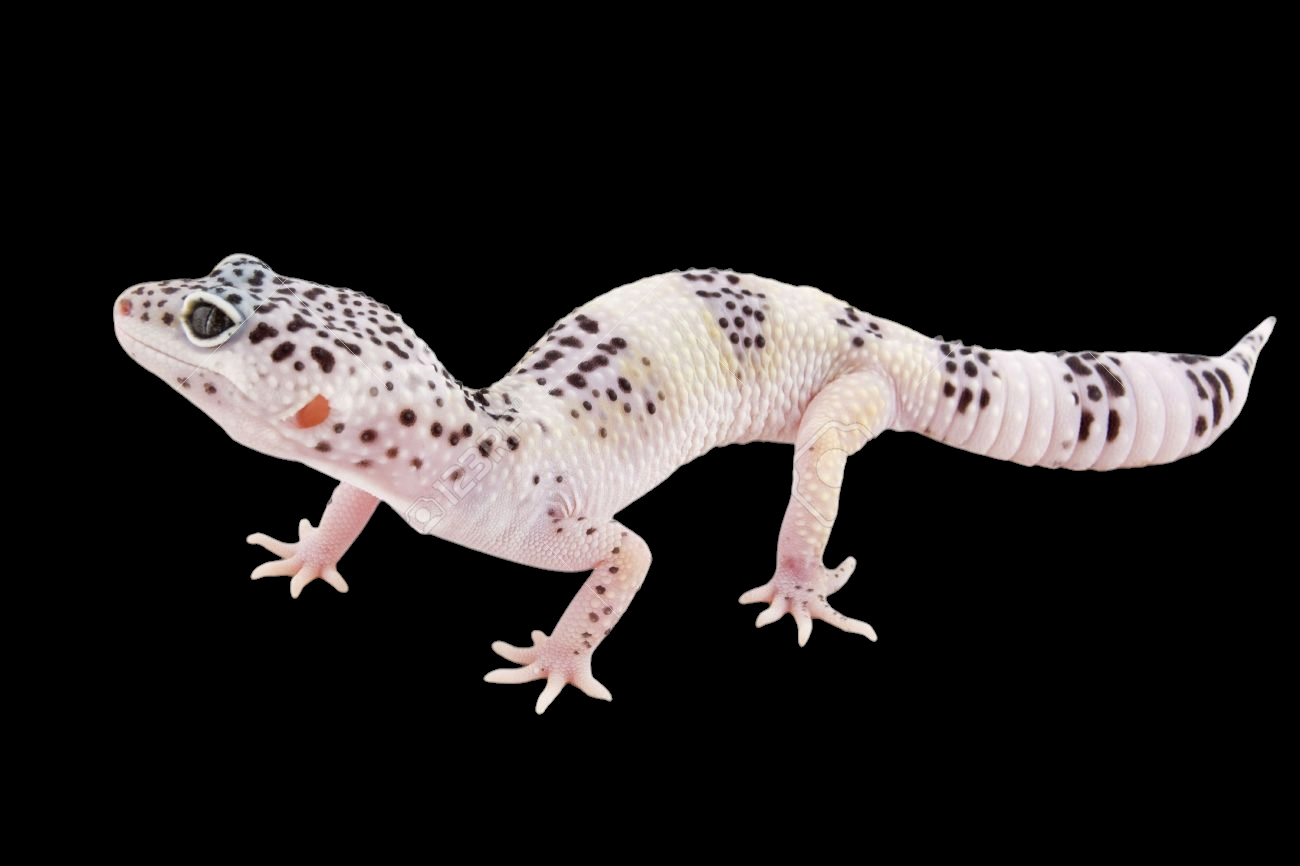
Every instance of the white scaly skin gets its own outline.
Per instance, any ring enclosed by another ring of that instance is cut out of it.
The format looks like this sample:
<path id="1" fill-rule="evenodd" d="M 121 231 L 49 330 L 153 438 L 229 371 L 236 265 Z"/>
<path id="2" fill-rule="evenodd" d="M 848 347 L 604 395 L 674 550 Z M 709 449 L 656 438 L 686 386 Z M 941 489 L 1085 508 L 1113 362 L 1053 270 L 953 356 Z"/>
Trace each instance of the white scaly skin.
<path id="1" fill-rule="evenodd" d="M 965 449 L 1026 464 L 1104 469 L 1169 462 L 1210 445 L 1241 412 L 1258 353 L 1274 325 L 1269 318 L 1222 358 L 1152 353 L 1007 353 L 942 343 L 818 292 L 740 273 L 692 271 L 655 276 L 605 294 L 565 316 L 497 383 L 483 390 L 462 387 L 394 312 L 358 292 L 278 276 L 253 256 L 230 256 L 206 278 L 135 285 L 120 296 L 113 309 L 116 334 L 129 354 L 201 408 L 238 441 L 262 452 L 307 464 L 341 482 L 316 529 L 303 520 L 298 543 L 280 542 L 259 533 L 248 538 L 282 558 L 255 569 L 253 576 L 292 575 L 292 595 L 317 576 L 346 592 L 337 564 L 382 500 L 422 531 L 513 561 L 558 571 L 592 571 L 550 636 L 534 631 L 532 648 L 493 644 L 498 653 L 522 667 L 492 671 L 489 682 L 548 680 L 536 706 L 542 712 L 567 682 L 606 700 L 610 694 L 591 674 L 591 654 L 624 612 L 650 567 L 649 547 L 612 516 L 660 483 L 678 467 L 719 445 L 760 440 L 796 444 L 792 495 L 778 541 L 776 574 L 767 584 L 743 594 L 741 603 L 768 602 L 758 626 L 792 614 L 803 645 L 816 618 L 875 639 L 871 626 L 836 613 L 825 600 L 852 575 L 853 558 L 830 570 L 822 565 L 846 458 L 884 429 L 913 430 Z"/>

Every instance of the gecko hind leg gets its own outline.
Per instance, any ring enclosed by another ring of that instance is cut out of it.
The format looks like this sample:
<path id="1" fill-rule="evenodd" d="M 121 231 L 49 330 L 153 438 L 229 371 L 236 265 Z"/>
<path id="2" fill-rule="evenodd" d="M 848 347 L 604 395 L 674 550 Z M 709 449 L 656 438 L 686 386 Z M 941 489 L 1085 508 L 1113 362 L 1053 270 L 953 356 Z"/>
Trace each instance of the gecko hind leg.
<path id="1" fill-rule="evenodd" d="M 805 645 L 810 636 L 814 619 L 821 619 L 845 631 L 877 640 L 875 630 L 867 623 L 842 615 L 831 606 L 826 598 L 842 587 L 853 573 L 857 562 L 852 556 L 833 569 L 823 566 L 823 555 L 838 509 L 838 499 L 846 460 L 893 422 L 894 398 L 892 387 L 884 376 L 871 370 L 844 375 L 825 386 L 812 400 L 802 418 L 797 435 L 791 498 L 782 524 L 778 544 L 776 573 L 768 583 L 745 592 L 738 601 L 742 604 L 765 602 L 770 606 L 757 616 L 755 625 L 760 628 L 789 614 L 796 620 L 799 646 Z"/>

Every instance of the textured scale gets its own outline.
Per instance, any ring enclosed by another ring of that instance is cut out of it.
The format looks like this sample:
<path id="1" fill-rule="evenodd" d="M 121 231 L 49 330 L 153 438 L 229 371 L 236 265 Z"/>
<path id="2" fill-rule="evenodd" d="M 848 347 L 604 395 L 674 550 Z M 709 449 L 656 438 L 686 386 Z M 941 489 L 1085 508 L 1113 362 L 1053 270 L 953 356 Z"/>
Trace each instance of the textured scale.
<path id="1" fill-rule="evenodd" d="M 826 600 L 854 571 L 852 557 L 833 569 L 822 565 L 847 458 L 884 430 L 913 431 L 955 447 L 1024 465 L 1102 470 L 1167 463 L 1209 447 L 1242 412 L 1255 364 L 1275 322 L 1270 317 L 1223 356 L 1123 351 L 1024 352 L 989 349 L 932 339 L 818 291 L 727 271 L 685 271 L 651 277 L 609 292 L 562 317 L 495 385 L 464 387 L 394 311 L 359 292 L 277 275 L 259 259 L 238 254 L 224 260 L 205 278 L 141 284 L 126 290 L 114 303 L 115 332 L 126 352 L 208 414 L 235 440 L 264 453 L 306 464 L 340 482 L 317 527 L 302 520 L 298 542 L 283 542 L 257 532 L 248 539 L 280 557 L 252 574 L 290 576 L 293 596 L 317 577 L 346 592 L 337 564 L 382 501 L 419 530 L 503 558 L 544 569 L 591 572 L 550 635 L 534 631 L 532 647 L 493 644 L 499 654 L 521 666 L 491 672 L 489 682 L 547 681 L 536 708 L 541 713 L 566 683 L 607 700 L 610 692 L 591 673 L 591 654 L 621 617 L 650 567 L 649 547 L 613 516 L 692 459 L 725 444 L 767 440 L 795 444 L 793 490 L 778 540 L 776 575 L 740 600 L 766 603 L 759 626 L 791 613 L 803 645 L 816 618 L 875 639 L 871 626 L 836 612 Z"/>

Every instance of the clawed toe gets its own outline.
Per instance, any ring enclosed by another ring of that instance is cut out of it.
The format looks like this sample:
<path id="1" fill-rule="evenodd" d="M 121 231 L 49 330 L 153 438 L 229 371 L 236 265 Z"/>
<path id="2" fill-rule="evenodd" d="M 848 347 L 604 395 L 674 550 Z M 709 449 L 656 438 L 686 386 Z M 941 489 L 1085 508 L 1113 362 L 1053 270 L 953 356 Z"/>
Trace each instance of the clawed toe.
<path id="1" fill-rule="evenodd" d="M 500 641 L 493 642 L 491 649 L 500 656 L 522 666 L 515 668 L 499 668 L 491 671 L 483 677 L 486 682 L 502 684 L 518 684 L 545 678 L 546 684 L 538 698 L 535 708 L 537 714 L 543 714 L 566 685 L 573 685 L 590 697 L 608 701 L 612 700 L 611 692 L 592 675 L 589 654 L 575 659 L 557 656 L 555 651 L 548 652 L 547 635 L 537 629 L 532 634 L 533 647 L 519 647 Z"/>
<path id="2" fill-rule="evenodd" d="M 254 580 L 269 576 L 291 576 L 290 593 L 292 598 L 298 598 L 304 587 L 313 580 L 320 578 L 341 593 L 348 592 L 348 585 L 332 563 L 311 562 L 306 547 L 315 530 L 307 519 L 303 519 L 299 526 L 300 539 L 297 543 L 283 542 L 262 533 L 251 534 L 246 539 L 248 543 L 263 547 L 282 559 L 258 565 L 249 576 Z"/>
<path id="3" fill-rule="evenodd" d="M 878 640 L 875 631 L 869 624 L 840 614 L 826 601 L 826 597 L 841 588 L 852 574 L 857 561 L 850 556 L 832 571 L 818 565 L 803 569 L 800 575 L 791 567 L 780 568 L 775 576 L 765 584 L 743 593 L 738 601 L 743 604 L 768 602 L 769 606 L 756 617 L 755 626 L 760 628 L 778 620 L 788 613 L 796 620 L 798 644 L 803 647 L 811 636 L 814 619 L 820 619 L 847 632 L 863 635 L 873 641 Z"/>

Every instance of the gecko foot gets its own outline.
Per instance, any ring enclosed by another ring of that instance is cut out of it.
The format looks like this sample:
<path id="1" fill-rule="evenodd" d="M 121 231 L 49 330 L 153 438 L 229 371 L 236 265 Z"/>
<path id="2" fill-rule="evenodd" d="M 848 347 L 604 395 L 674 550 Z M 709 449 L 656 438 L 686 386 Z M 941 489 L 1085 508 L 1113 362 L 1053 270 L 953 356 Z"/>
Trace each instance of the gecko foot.
<path id="1" fill-rule="evenodd" d="M 827 569 L 819 563 L 801 564 L 791 560 L 783 561 L 774 576 L 768 583 L 745 592 L 738 601 L 742 604 L 765 602 L 770 606 L 758 615 L 755 625 L 761 627 L 777 620 L 788 612 L 795 620 L 798 628 L 798 644 L 804 646 L 811 634 L 814 619 L 821 619 L 847 632 L 863 635 L 873 641 L 878 640 L 875 631 L 869 624 L 840 614 L 825 599 L 844 585 L 855 569 L 856 560 L 850 556 L 835 569 Z"/>
<path id="2" fill-rule="evenodd" d="M 498 668 L 484 676 L 486 682 L 514 684 L 546 678 L 546 684 L 537 701 L 536 712 L 542 715 L 566 684 L 572 684 L 590 697 L 608 701 L 613 699 L 610 691 L 595 679 L 591 671 L 591 652 L 574 655 L 572 649 L 567 657 L 560 642 L 550 640 L 547 635 L 539 630 L 530 633 L 534 644 L 530 647 L 516 647 L 501 641 L 493 641 L 492 648 L 498 655 L 522 666 L 517 668 Z"/>
<path id="3" fill-rule="evenodd" d="M 299 523 L 299 541 L 295 543 L 283 542 L 261 533 L 255 533 L 247 537 L 247 543 L 259 545 L 281 557 L 279 561 L 266 562 L 252 571 L 251 578 L 255 580 L 268 575 L 283 576 L 293 575 L 290 585 L 291 596 L 296 599 L 306 584 L 317 578 L 323 579 L 338 591 L 346 594 L 348 586 L 335 567 L 337 559 L 326 549 L 327 545 L 313 542 L 317 531 L 305 517 Z"/>

